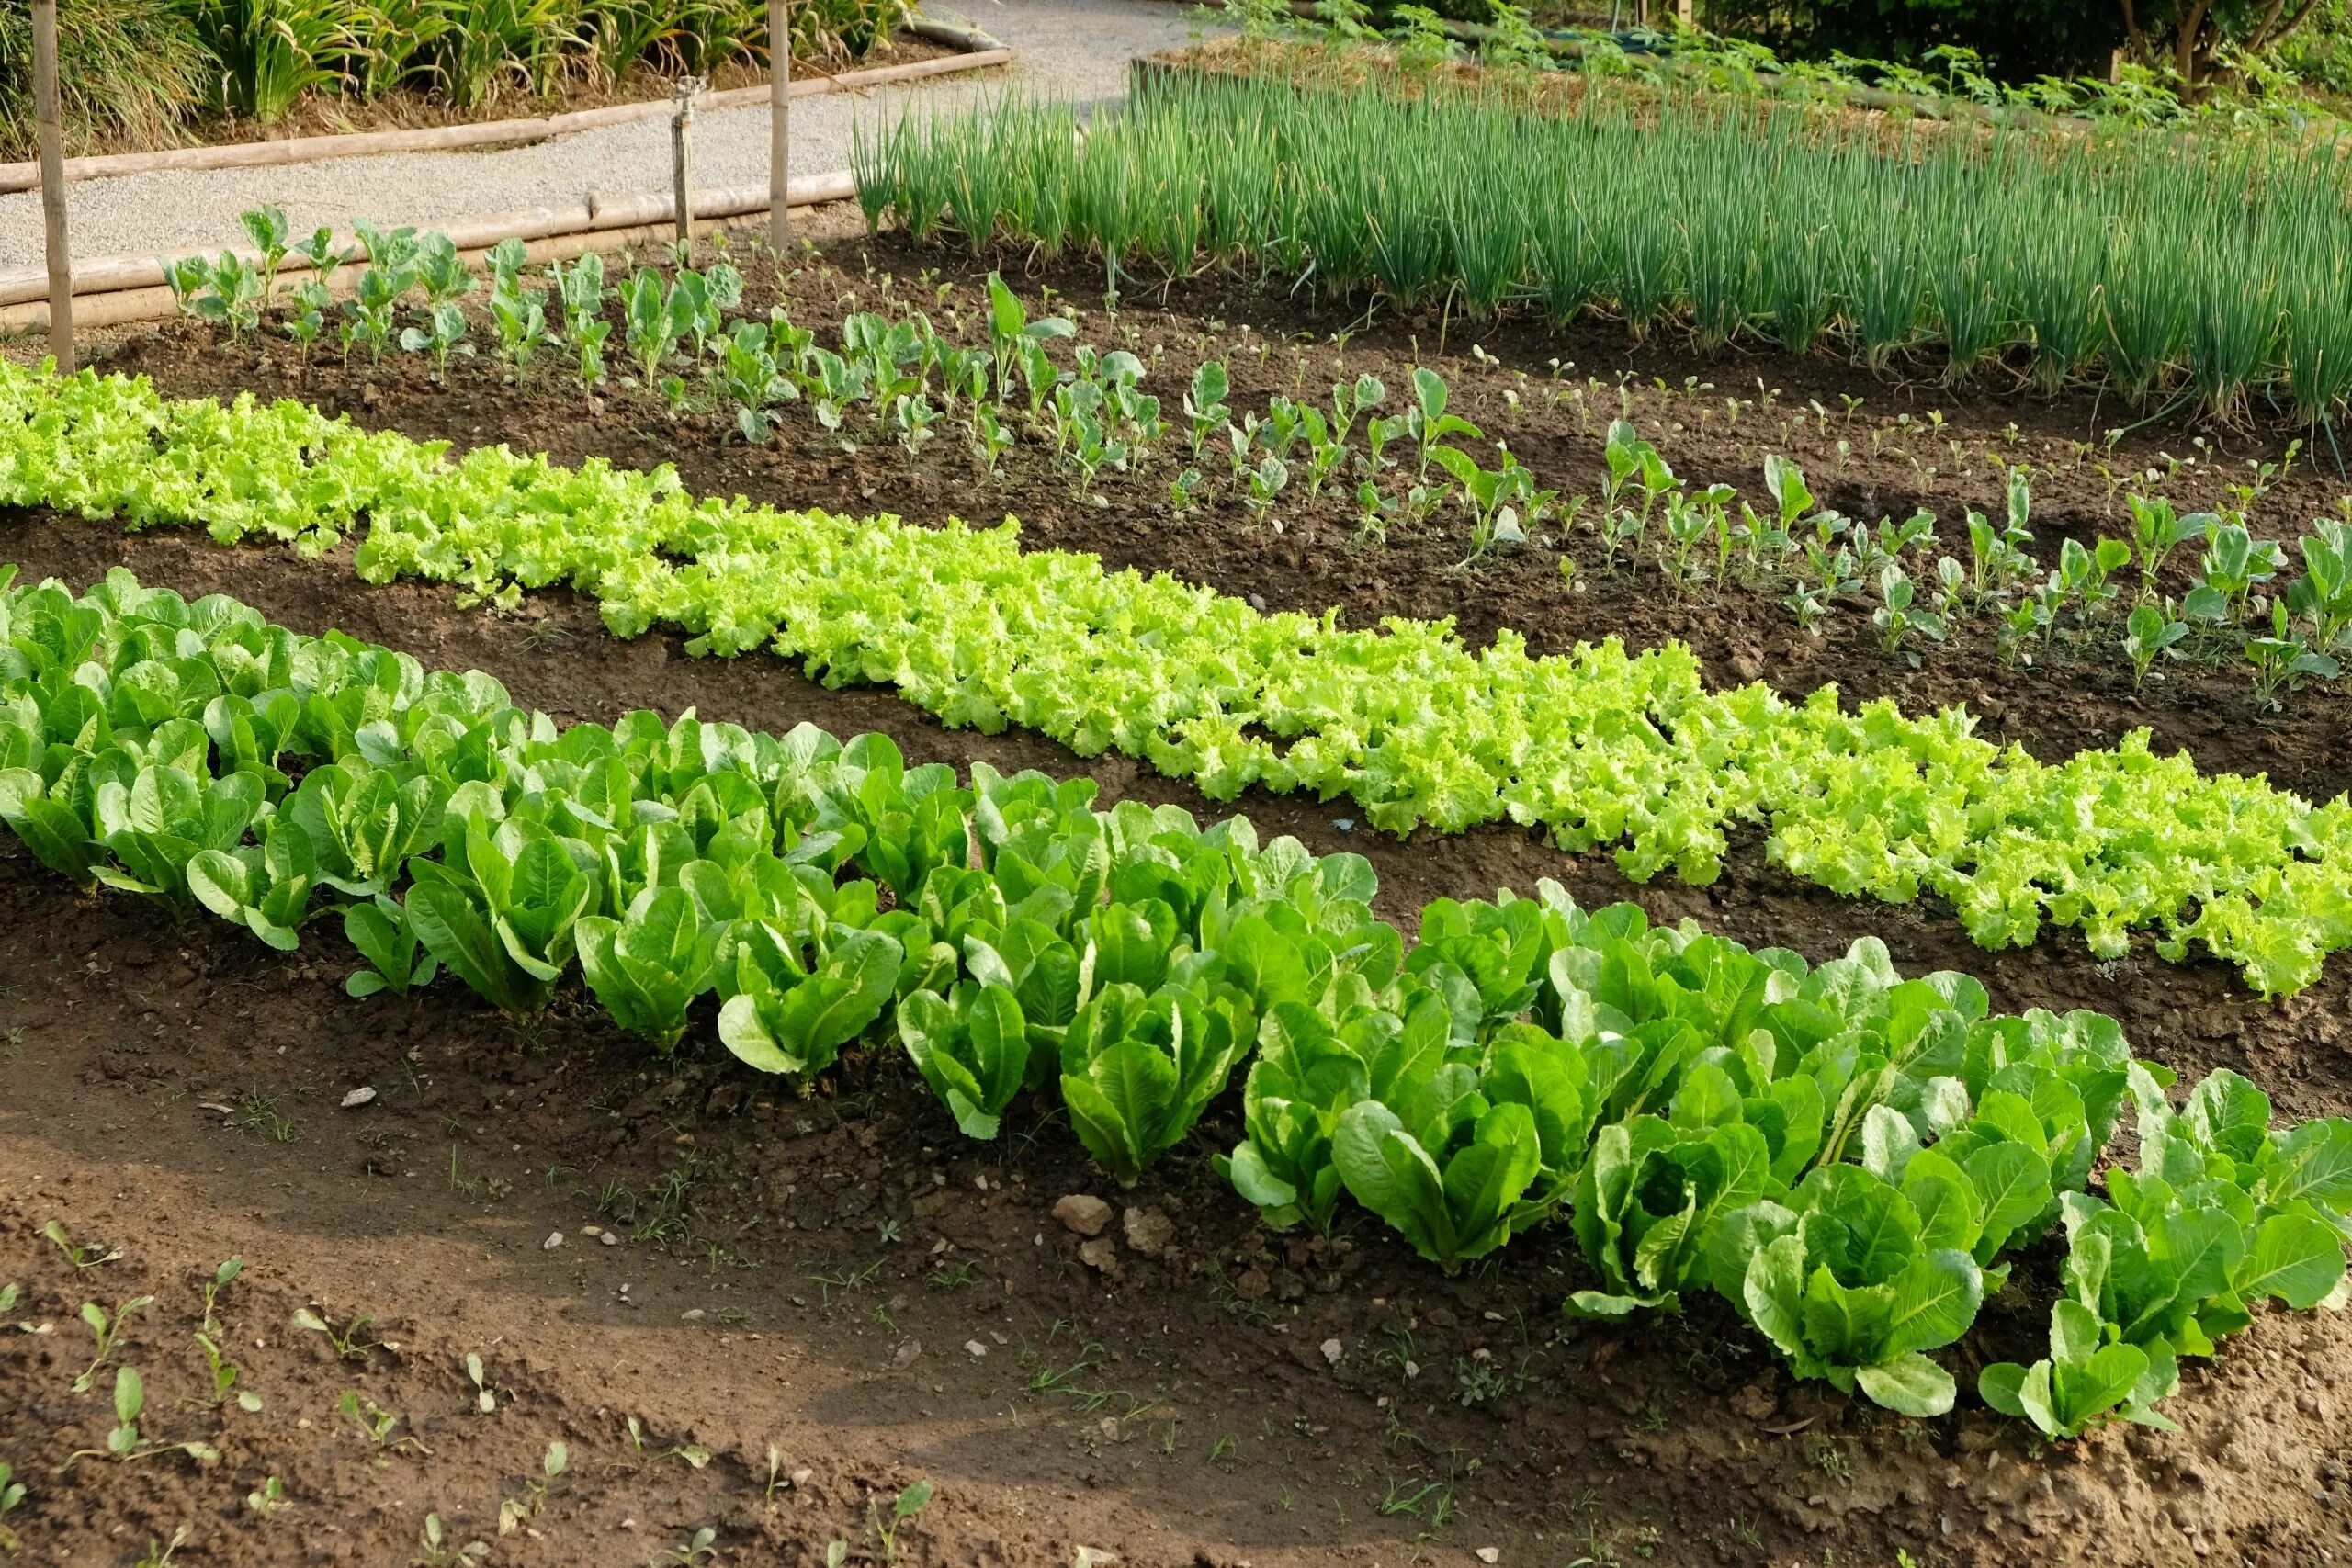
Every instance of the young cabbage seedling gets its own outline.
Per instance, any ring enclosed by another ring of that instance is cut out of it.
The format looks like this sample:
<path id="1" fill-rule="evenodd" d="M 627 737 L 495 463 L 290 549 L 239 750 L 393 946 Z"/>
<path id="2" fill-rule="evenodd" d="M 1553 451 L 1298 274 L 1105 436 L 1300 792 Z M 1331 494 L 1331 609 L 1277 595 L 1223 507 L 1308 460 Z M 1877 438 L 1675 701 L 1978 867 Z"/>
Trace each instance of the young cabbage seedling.
<path id="1" fill-rule="evenodd" d="M 1889 560 L 1879 571 L 1877 583 L 1881 603 L 1873 611 L 1873 623 L 1883 634 L 1883 646 L 1890 655 L 1900 651 L 1906 637 L 1914 633 L 1940 643 L 1946 633 L 1941 616 L 1916 604 L 1917 584 L 1898 564 Z"/>
<path id="2" fill-rule="evenodd" d="M 899 1562 L 899 1529 L 926 1506 L 933 1495 L 933 1486 L 926 1480 L 918 1480 L 897 1495 L 887 1520 L 881 1516 L 878 1504 L 870 1505 L 873 1527 L 883 1547 L 886 1568 Z"/>
<path id="3" fill-rule="evenodd" d="M 92 1330 L 96 1343 L 94 1358 L 86 1369 L 75 1379 L 72 1389 L 76 1394 L 86 1393 L 95 1384 L 96 1374 L 118 1348 L 134 1314 L 153 1305 L 154 1298 L 149 1294 L 128 1299 L 110 1314 L 96 1302 L 85 1302 L 80 1310 L 80 1318 Z"/>
<path id="4" fill-rule="evenodd" d="M 465 1359 L 464 1367 L 469 1380 L 474 1387 L 477 1407 L 483 1414 L 493 1413 L 496 1407 L 496 1400 L 493 1393 L 486 1382 L 482 1359 L 479 1353 L 469 1353 Z"/>
<path id="5" fill-rule="evenodd" d="M 2281 708 L 2280 693 L 2298 689 L 2306 677 L 2334 681 L 2342 671 L 2335 658 L 2313 649 L 2290 621 L 2285 603 L 2273 604 L 2271 635 L 2248 637 L 2244 652 L 2252 666 L 2256 710 L 2269 713 Z"/>
<path id="6" fill-rule="evenodd" d="M 261 276 L 242 257 L 225 250 L 212 265 L 208 279 L 209 288 L 194 301 L 195 313 L 201 319 L 229 328 L 232 343 L 238 341 L 243 333 L 258 325 L 263 307 Z"/>
<path id="7" fill-rule="evenodd" d="M 78 1273 L 120 1258 L 121 1252 L 100 1244 L 75 1244 L 61 1221 L 51 1220 L 44 1224 L 41 1235 L 60 1249 Z"/>
<path id="8" fill-rule="evenodd" d="M 0 1518 L 20 1506 L 26 1495 L 26 1487 L 14 1480 L 11 1465 L 0 1461 Z M 4 1523 L 0 1523 L 0 1551 L 14 1552 L 22 1549 L 20 1539 Z"/>
<path id="9" fill-rule="evenodd" d="M 207 1359 L 212 1380 L 212 1397 L 216 1404 L 227 1403 L 232 1396 L 240 1408 L 249 1414 L 257 1413 L 264 1407 L 259 1396 L 249 1390 L 237 1391 L 235 1386 L 241 1377 L 241 1369 L 227 1359 L 219 1343 L 209 1335 L 198 1333 L 194 1337 Z"/>
<path id="10" fill-rule="evenodd" d="M 290 307 L 282 323 L 282 329 L 297 345 L 300 363 L 306 370 L 312 348 L 324 333 L 327 313 L 333 307 L 333 300 L 325 286 L 313 277 L 298 285 L 292 291 Z"/>
<path id="11" fill-rule="evenodd" d="M 319 1334 L 332 1346 L 339 1359 L 349 1359 L 362 1356 L 380 1342 L 367 1337 L 365 1331 L 373 1319 L 369 1314 L 362 1314 L 353 1319 L 341 1330 L 334 1329 L 329 1319 L 307 1306 L 297 1311 L 292 1320 L 295 1328 Z"/>
<path id="12" fill-rule="evenodd" d="M 334 242 L 334 231 L 331 227 L 322 226 L 315 230 L 310 239 L 293 248 L 293 254 L 300 256 L 308 262 L 314 281 L 323 288 L 331 287 L 334 276 L 343 264 L 343 256 Z"/>
<path id="13" fill-rule="evenodd" d="M 543 1457 L 541 1477 L 529 1480 L 527 1496 L 501 1500 L 497 1533 L 502 1537 L 514 1535 L 544 1509 L 550 1486 L 563 1474 L 568 1466 L 568 1447 L 560 1438 L 550 1442 Z"/>
<path id="14" fill-rule="evenodd" d="M 260 310 L 266 310 L 274 301 L 277 275 L 288 254 L 290 228 L 287 215 L 281 208 L 266 205 L 240 213 L 239 223 L 260 254 Z"/>
<path id="15" fill-rule="evenodd" d="M 492 1549 L 486 1542 L 474 1540 L 456 1546 L 437 1513 L 428 1513 L 420 1538 L 420 1553 L 413 1561 L 420 1568 L 473 1568 L 488 1557 Z"/>
<path id="16" fill-rule="evenodd" d="M 2177 657 L 2177 646 L 2190 631 L 2186 623 L 2171 618 L 2169 600 L 2141 604 L 2128 617 L 2122 646 L 2132 666 L 2135 691 L 2142 687 L 2158 656 Z"/>
<path id="17" fill-rule="evenodd" d="M 1200 459 L 1202 446 L 1209 435 L 1229 421 L 1231 412 L 1225 400 L 1230 387 L 1226 367 L 1217 361 L 1204 361 L 1196 368 L 1183 400 L 1183 412 L 1187 419 L 1192 456 L 1196 464 Z"/>
<path id="18" fill-rule="evenodd" d="M 113 1389 L 113 1405 L 118 1424 L 107 1432 L 106 1449 L 76 1450 L 67 1458 L 67 1469 L 84 1457 L 111 1457 L 125 1462 L 170 1452 L 183 1453 L 201 1466 L 219 1462 L 219 1450 L 201 1441 L 166 1442 L 151 1440 L 143 1437 L 137 1424 L 144 1409 L 145 1393 L 142 1377 L 135 1368 L 127 1366 L 118 1369 Z"/>
<path id="19" fill-rule="evenodd" d="M 210 275 L 209 264 L 200 255 L 188 255 L 162 263 L 165 283 L 172 292 L 177 311 L 182 318 L 196 319 L 201 315 L 196 305 L 196 297 L 207 287 Z"/>
<path id="20" fill-rule="evenodd" d="M 431 302 L 419 315 L 420 325 L 403 329 L 399 344 L 404 352 L 426 351 L 431 356 L 435 382 L 447 386 L 447 363 L 453 354 L 468 357 L 473 355 L 473 346 L 467 339 L 467 327 L 462 311 L 455 302 L 444 299 Z"/>

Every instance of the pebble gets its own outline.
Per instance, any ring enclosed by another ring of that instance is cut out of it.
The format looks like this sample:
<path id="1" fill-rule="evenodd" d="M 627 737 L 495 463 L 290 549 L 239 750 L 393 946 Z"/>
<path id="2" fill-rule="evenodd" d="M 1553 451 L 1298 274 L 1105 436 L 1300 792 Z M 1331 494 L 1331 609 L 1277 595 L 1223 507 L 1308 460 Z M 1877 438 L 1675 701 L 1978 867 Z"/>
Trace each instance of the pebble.
<path id="1" fill-rule="evenodd" d="M 619 1246 L 620 1237 L 615 1233 L 608 1230 L 601 1233 L 600 1239 L 602 1245 L 608 1247 Z"/>
<path id="2" fill-rule="evenodd" d="M 910 1339 L 897 1349 L 892 1358 L 894 1367 L 902 1371 L 913 1365 L 922 1353 L 920 1339 Z"/>
<path id="3" fill-rule="evenodd" d="M 977 1338 L 967 1342 L 964 1348 L 970 1356 L 976 1359 L 984 1358 L 988 1352 L 988 1347 Z"/>
<path id="4" fill-rule="evenodd" d="M 350 1109 L 366 1105 L 377 1098 L 377 1091 L 371 1087 L 360 1087 L 348 1091 L 341 1100 L 340 1104 L 343 1109 Z"/>
<path id="5" fill-rule="evenodd" d="M 1500 1550 L 1495 1546 L 1477 1548 L 1475 1554 L 1481 1562 L 1490 1564 L 1498 1562 L 1500 1556 Z"/>
<path id="6" fill-rule="evenodd" d="M 1173 1224 L 1160 1209 L 1129 1207 L 1124 1213 L 1124 1230 L 1128 1246 L 1144 1257 L 1154 1258 L 1166 1250 L 1173 1235 Z"/>
<path id="7" fill-rule="evenodd" d="M 1102 1199 L 1087 1194 L 1069 1194 L 1057 1201 L 1051 1211 L 1053 1216 L 1073 1234 L 1087 1237 L 1099 1236 L 1109 1222 L 1112 1214 L 1111 1206 Z"/>
<path id="8" fill-rule="evenodd" d="M 1341 1359 L 1344 1351 L 1342 1341 L 1336 1337 L 1324 1340 L 1319 1348 L 1326 1360 L 1330 1364 L 1336 1366 Z"/>
<path id="9" fill-rule="evenodd" d="M 557 1231 L 550 1234 L 543 1244 L 543 1250 L 553 1250 L 561 1247 L 564 1241 L 563 1232 Z"/>

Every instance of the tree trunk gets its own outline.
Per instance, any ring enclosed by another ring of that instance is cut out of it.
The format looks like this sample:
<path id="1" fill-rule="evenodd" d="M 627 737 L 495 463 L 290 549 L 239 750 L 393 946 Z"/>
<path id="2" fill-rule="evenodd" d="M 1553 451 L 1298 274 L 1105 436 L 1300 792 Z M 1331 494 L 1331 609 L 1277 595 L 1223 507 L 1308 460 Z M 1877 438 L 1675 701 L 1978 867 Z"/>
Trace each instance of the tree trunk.
<path id="1" fill-rule="evenodd" d="M 2200 54 L 2197 45 L 2211 10 L 2211 0 L 2193 0 L 2180 21 L 2175 53 L 2175 68 L 2182 85 L 2184 97 L 2193 95 L 2199 85 L 2198 64 Z"/>

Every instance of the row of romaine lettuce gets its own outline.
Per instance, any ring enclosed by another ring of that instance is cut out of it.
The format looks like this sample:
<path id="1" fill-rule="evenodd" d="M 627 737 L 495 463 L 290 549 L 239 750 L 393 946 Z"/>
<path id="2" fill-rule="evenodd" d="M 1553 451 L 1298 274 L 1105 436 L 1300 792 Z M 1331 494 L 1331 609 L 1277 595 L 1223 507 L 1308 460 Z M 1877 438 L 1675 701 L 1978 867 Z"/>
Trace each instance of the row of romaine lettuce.
<path id="1" fill-rule="evenodd" d="M 1927 1353 L 1961 1337 L 2018 1250 L 2062 1220 L 2070 1241 L 2046 1361 L 1986 1371 L 1984 1397 L 2060 1436 L 2116 1410 L 2139 1419 L 2265 1297 L 2304 1308 L 2342 1296 L 2352 1123 L 2336 1118 L 2272 1132 L 2267 1100 L 2235 1074 L 2211 1076 L 2175 1111 L 2165 1068 L 2132 1060 L 2114 1021 L 2092 1013 L 1992 1017 L 1979 985 L 1953 973 L 1904 982 L 1873 940 L 1828 964 L 1647 922 L 1633 905 L 1586 914 L 1549 884 L 1539 899 L 1430 906 L 1415 947 L 1369 913 L 1374 878 L 1359 856 L 1312 857 L 1287 838 L 1261 847 L 1243 818 L 1203 831 L 1174 807 L 1091 810 L 1091 784 L 903 766 L 886 739 L 764 734 L 646 714 L 559 730 L 482 674 L 430 674 L 390 650 L 291 634 L 221 597 L 189 604 L 117 571 L 82 601 L 55 584 L 0 595 L 0 818 L 46 863 L 77 879 L 212 910 L 281 949 L 334 907 L 363 957 L 355 995 L 425 984 L 441 965 L 509 1012 L 538 1010 L 571 963 L 619 1025 L 673 1050 L 711 992 L 721 1041 L 755 1068 L 806 1076 L 862 1034 L 894 1032 L 967 1134 L 988 1139 L 1023 1089 L 1057 1089 L 1087 1150 L 1125 1182 L 1183 1137 L 1246 1056 L 1243 1140 L 1219 1166 L 1275 1226 L 1329 1226 L 1343 1191 L 1449 1267 L 1566 1213 L 1599 1280 L 1569 1310 L 1618 1316 L 1715 1288 L 1782 1349 L 1793 1370 L 1918 1415 L 1950 1408 L 1953 1381 Z M 2086 1188 L 2128 1101 L 2137 1115 L 2139 1167 L 2105 1175 L 2111 1203 Z"/>
<path id="2" fill-rule="evenodd" d="M 2171 959 L 2199 941 L 2267 996 L 2302 989 L 2352 937 L 2352 803 L 2312 806 L 2256 778 L 2201 774 L 2187 753 L 2156 757 L 2142 733 L 2052 765 L 1977 739 L 1963 709 L 1909 718 L 1886 701 L 1844 710 L 1833 686 L 1792 705 L 1762 684 L 1711 692 L 1683 644 L 1629 655 L 1613 640 L 1538 659 L 1511 633 L 1473 652 L 1443 624 L 1389 619 L 1379 630 L 1341 629 L 1335 615 L 1261 614 L 1239 600 L 1165 576 L 1104 572 L 1094 557 L 1020 548 L 1016 529 L 931 528 L 687 498 L 667 467 L 645 474 L 592 460 L 575 470 L 487 447 L 451 462 L 443 445 L 360 430 L 298 404 L 165 400 L 144 381 L 0 368 L 0 499 L 149 525 L 202 523 L 222 542 L 268 536 L 321 553 L 365 520 L 356 569 L 371 581 L 422 576 L 503 604 L 529 589 L 563 583 L 597 597 L 615 633 L 682 626 L 697 653 L 773 649 L 832 683 L 887 682 L 952 726 L 1035 728 L 1087 756 L 1115 748 L 1227 801 L 1252 784 L 1356 799 L 1372 823 L 1396 833 L 1505 819 L 1544 827 L 1563 848 L 1611 848 L 1628 876 L 1715 877 L 1733 826 L 1762 823 L 1772 858 L 1837 893 L 1902 901 L 1933 890 L 1985 947 L 2031 942 L 2044 922 L 2080 928 L 2096 954 L 2119 956 L 2140 929 Z"/>

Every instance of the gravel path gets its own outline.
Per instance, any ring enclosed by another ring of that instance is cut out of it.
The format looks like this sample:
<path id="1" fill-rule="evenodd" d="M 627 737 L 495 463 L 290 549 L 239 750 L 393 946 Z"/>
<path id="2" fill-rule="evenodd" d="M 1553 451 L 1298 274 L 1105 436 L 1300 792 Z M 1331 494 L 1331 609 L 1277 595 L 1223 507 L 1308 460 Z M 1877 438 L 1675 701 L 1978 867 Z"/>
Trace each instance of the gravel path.
<path id="1" fill-rule="evenodd" d="M 614 197 L 668 190 L 672 176 L 667 120 L 656 119 L 504 151 L 399 154 L 261 169 L 164 173 L 83 183 L 69 187 L 70 231 L 77 257 L 176 254 L 242 243 L 238 212 L 266 201 L 285 207 L 298 234 L 325 222 L 345 231 L 353 219 L 427 225 L 531 207 L 593 188 Z M 793 107 L 793 174 L 800 176 L 847 169 L 853 119 L 885 121 L 910 103 L 954 104 L 1008 89 L 1076 99 L 1124 96 L 1130 58 L 1182 43 L 1198 28 L 1191 8 L 1163 0 L 965 0 L 924 6 L 937 19 L 975 25 L 1022 52 L 1013 68 L 799 100 Z M 768 116 L 762 107 L 711 113 L 696 121 L 696 186 L 757 185 L 767 176 Z M 42 260 L 40 200 L 37 192 L 0 197 L 0 269 L 40 265 Z"/>

